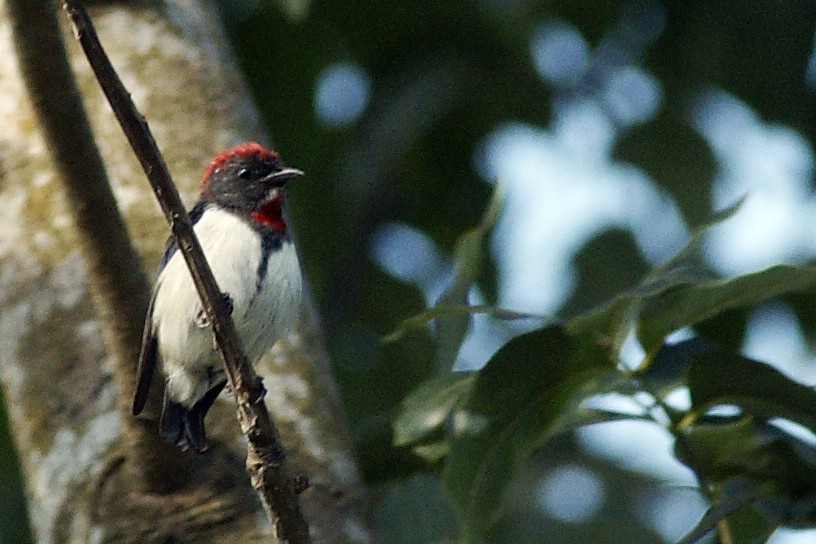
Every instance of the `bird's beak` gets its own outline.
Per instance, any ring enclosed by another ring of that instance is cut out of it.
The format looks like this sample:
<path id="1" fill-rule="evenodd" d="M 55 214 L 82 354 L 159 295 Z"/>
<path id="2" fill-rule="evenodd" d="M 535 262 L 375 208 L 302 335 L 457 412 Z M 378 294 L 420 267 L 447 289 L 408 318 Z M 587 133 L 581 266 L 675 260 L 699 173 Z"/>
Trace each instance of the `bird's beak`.
<path id="1" fill-rule="evenodd" d="M 270 174 L 263 179 L 264 182 L 272 184 L 275 186 L 279 187 L 284 185 L 296 177 L 303 176 L 304 172 L 298 169 L 285 167 L 278 171 Z"/>

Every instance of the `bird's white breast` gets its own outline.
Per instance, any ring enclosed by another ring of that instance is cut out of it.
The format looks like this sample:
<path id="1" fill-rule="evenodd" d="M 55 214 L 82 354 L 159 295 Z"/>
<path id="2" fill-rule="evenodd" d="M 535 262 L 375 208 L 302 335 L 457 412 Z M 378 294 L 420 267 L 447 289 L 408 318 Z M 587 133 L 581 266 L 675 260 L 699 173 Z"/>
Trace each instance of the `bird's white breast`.
<path id="1" fill-rule="evenodd" d="M 262 262 L 261 235 L 245 221 L 230 212 L 210 207 L 194 227 L 221 292 L 231 295 L 233 305 L 232 317 L 250 360 L 255 362 L 283 335 L 287 333 L 300 314 L 301 302 L 301 273 L 293 244 L 286 240 L 270 251 L 263 280 L 259 280 L 259 268 Z M 196 324 L 202 305 L 182 255 L 177 250 L 159 276 L 153 313 L 154 329 L 158 337 L 159 352 L 173 397 L 180 401 L 200 398 L 210 385 L 205 378 L 208 367 L 222 368 L 214 347 L 211 329 Z"/>

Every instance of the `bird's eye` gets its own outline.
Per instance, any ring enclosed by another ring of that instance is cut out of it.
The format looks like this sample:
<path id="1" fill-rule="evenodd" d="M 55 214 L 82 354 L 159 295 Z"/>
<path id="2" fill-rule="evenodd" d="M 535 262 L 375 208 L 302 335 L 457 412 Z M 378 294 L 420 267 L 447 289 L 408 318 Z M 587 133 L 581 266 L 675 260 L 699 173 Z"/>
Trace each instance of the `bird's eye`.
<path id="1" fill-rule="evenodd" d="M 249 168 L 241 168 L 238 173 L 238 177 L 242 179 L 249 179 L 251 176 L 251 172 Z"/>

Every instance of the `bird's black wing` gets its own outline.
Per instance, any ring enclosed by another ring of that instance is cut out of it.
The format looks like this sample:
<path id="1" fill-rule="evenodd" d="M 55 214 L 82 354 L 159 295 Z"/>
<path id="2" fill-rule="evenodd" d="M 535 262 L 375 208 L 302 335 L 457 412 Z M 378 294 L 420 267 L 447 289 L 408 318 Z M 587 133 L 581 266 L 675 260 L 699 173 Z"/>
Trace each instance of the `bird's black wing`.
<path id="1" fill-rule="evenodd" d="M 143 410 L 146 403 L 151 383 L 158 357 L 157 340 L 152 321 L 153 311 L 156 295 L 158 290 L 154 288 L 149 304 L 146 316 L 137 373 L 137 385 L 133 400 L 132 411 L 133 415 L 139 415 Z M 159 275 L 178 249 L 178 245 L 174 235 L 167 239 L 165 251 L 159 267 Z M 205 207 L 205 203 L 198 203 L 190 212 L 191 223 L 195 224 L 201 217 Z"/>
<path id="2" fill-rule="evenodd" d="M 155 302 L 156 290 L 154 289 L 148 308 L 144 328 L 137 373 L 138 380 L 132 406 L 132 413 L 134 416 L 138 415 L 143 411 L 148 395 L 157 360 L 157 339 L 153 329 L 152 318 L 153 307 Z"/>

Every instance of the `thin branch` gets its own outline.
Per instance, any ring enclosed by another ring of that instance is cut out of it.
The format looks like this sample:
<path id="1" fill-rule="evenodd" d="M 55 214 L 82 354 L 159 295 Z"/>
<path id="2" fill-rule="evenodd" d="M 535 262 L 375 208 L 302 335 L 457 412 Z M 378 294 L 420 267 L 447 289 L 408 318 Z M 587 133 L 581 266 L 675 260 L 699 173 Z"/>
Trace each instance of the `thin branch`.
<path id="1" fill-rule="evenodd" d="M 724 518 L 717 523 L 717 529 L 719 534 L 720 540 L 720 544 L 733 544 L 733 539 L 727 518 Z"/>
<path id="2" fill-rule="evenodd" d="M 242 344 L 193 229 L 191 222 L 172 179 L 144 118 L 138 111 L 103 50 L 92 24 L 81 2 L 77 0 L 66 0 L 63 5 L 74 27 L 75 33 L 110 104 L 145 172 L 186 261 L 212 327 L 225 367 L 228 380 L 237 400 L 239 423 L 248 440 L 247 466 L 251 480 L 277 533 L 277 537 L 283 542 L 306 543 L 310 541 L 308 527 L 300 510 L 297 496 L 304 486 L 303 480 L 289 477 L 285 465 L 285 453 L 276 428 L 269 415 L 263 400 L 265 393 L 261 380 L 255 373 L 243 350 Z"/>

